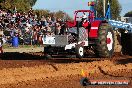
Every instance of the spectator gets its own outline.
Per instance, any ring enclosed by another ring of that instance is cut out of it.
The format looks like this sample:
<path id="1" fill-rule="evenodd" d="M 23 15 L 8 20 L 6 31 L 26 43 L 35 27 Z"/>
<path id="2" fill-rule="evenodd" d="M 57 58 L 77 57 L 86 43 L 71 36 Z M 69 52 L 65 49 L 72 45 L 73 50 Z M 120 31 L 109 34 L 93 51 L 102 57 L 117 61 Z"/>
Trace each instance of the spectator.
<path id="1" fill-rule="evenodd" d="M 60 33 L 62 22 L 62 20 L 60 18 L 56 20 L 55 16 L 53 15 L 52 17 L 48 16 L 46 19 L 45 16 L 42 16 L 40 20 L 39 20 L 37 15 L 33 13 L 32 7 L 28 12 L 28 13 L 25 12 L 21 13 L 17 12 L 16 8 L 15 7 L 15 12 L 13 13 L 12 14 L 9 10 L 8 12 L 4 10 L 0 10 L 0 27 L 5 31 L 9 31 L 9 33 L 10 34 L 6 33 L 7 34 L 10 35 L 6 38 L 9 39 L 14 36 L 17 36 L 22 39 L 26 42 L 26 45 L 28 41 L 29 42 L 33 41 L 34 44 L 42 44 L 42 38 L 43 34 L 50 34 L 48 35 L 54 34 L 56 28 L 57 30 L 57 34 L 61 34 Z"/>
<path id="2" fill-rule="evenodd" d="M 56 27 L 55 30 L 56 28 L 55 33 L 57 35 L 59 35 L 61 31 L 61 26 L 62 22 L 60 18 L 58 18 L 55 26 Z"/>
<path id="3" fill-rule="evenodd" d="M 46 26 L 47 24 L 47 23 L 46 19 L 43 15 L 41 19 L 41 24 L 42 26 Z"/>

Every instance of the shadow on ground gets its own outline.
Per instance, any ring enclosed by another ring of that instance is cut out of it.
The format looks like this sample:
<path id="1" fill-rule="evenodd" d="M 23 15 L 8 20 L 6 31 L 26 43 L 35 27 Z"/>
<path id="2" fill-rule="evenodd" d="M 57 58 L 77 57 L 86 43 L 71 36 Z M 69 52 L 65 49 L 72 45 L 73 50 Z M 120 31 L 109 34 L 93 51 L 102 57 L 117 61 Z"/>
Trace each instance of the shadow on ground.
<path id="1" fill-rule="evenodd" d="M 27 67 L 29 67 L 43 65 L 47 65 L 45 64 L 51 65 L 57 72 L 58 68 L 54 65 L 57 64 L 62 64 L 73 63 L 88 62 L 99 61 L 104 59 L 102 58 L 96 58 L 89 56 L 91 57 L 85 58 L 80 59 L 72 57 L 69 58 L 64 55 L 56 56 L 52 57 L 54 58 L 46 59 L 43 53 L 41 52 L 38 53 L 5 53 L 1 56 L 0 57 L 1 61 L 0 59 L 0 69 L 7 68 L 13 68 L 24 67 L 22 66 Z M 126 58 L 119 60 L 116 61 L 118 65 L 119 64 L 123 64 L 132 63 L 132 58 L 130 58 L 124 59 Z"/>
<path id="2" fill-rule="evenodd" d="M 93 56 L 90 55 L 84 58 L 80 59 L 75 57 L 75 55 L 62 55 L 64 54 L 60 55 L 55 55 L 51 57 L 53 58 L 46 58 L 42 52 L 34 53 L 23 53 L 14 52 L 10 53 L 5 53 L 1 56 L 0 57 L 1 60 L 39 60 L 45 62 L 60 63 L 72 63 L 87 62 L 91 62 L 95 61 L 106 60 L 106 59 L 108 60 L 110 59 L 111 61 L 111 58 L 98 58 L 93 55 Z M 125 58 L 120 60 L 119 58 L 119 60 L 117 59 L 116 62 L 118 64 L 123 64 L 132 63 L 132 59 L 131 58 L 127 58 L 127 56 L 125 60 Z M 118 57 L 118 54 L 115 54 L 113 58 L 118 58 L 120 55 Z"/>
<path id="3" fill-rule="evenodd" d="M 73 63 L 86 62 L 90 62 L 95 61 L 94 58 L 94 57 L 85 58 L 81 59 L 77 58 L 73 55 L 72 56 L 68 55 L 70 56 L 63 55 L 55 56 L 55 55 L 51 57 L 53 58 L 47 59 L 42 52 L 38 53 L 23 53 L 13 52 L 11 53 L 5 53 L 2 55 L 0 57 L 1 60 L 38 60 L 46 62 L 59 63 Z M 98 60 L 100 60 L 99 58 Z M 94 60 L 91 60 L 92 59 Z"/>
<path id="4" fill-rule="evenodd" d="M 126 65 L 124 64 L 132 63 L 132 58 L 126 58 L 124 59 L 118 60 L 117 59 L 116 64 L 121 64 Z"/>
<path id="5" fill-rule="evenodd" d="M 10 53 L 9 51 L 8 53 L 4 53 L 1 57 L 2 60 L 32 60 L 39 59 L 43 59 L 45 57 L 41 54 L 42 55 L 37 54 L 39 55 L 33 55 L 33 52 L 32 54 L 28 53 L 24 53 L 12 52 Z"/>

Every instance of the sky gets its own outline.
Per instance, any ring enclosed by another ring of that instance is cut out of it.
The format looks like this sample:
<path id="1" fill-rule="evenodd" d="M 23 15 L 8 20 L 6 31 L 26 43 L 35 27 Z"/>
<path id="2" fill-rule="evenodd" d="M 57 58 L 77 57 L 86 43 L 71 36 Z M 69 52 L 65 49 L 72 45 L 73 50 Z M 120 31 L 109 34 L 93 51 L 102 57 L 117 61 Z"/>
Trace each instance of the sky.
<path id="1" fill-rule="evenodd" d="M 72 16 L 75 10 L 84 9 L 89 9 L 89 7 L 87 5 L 88 2 L 92 0 L 37 0 L 36 4 L 35 5 L 34 7 L 33 5 L 33 9 L 46 9 L 51 11 L 52 12 L 58 11 L 61 10 L 67 13 L 71 16 Z M 122 16 L 129 11 L 131 11 L 132 9 L 132 0 L 119 0 L 120 5 L 121 3 L 122 9 L 121 16 Z"/>

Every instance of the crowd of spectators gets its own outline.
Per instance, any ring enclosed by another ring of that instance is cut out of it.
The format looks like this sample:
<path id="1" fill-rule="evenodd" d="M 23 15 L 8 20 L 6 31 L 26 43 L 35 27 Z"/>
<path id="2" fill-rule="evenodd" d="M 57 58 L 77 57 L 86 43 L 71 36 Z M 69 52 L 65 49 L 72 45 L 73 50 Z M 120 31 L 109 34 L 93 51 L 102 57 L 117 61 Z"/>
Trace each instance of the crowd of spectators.
<path id="1" fill-rule="evenodd" d="M 4 11 L 6 10 L 0 10 L 0 30 L 1 28 L 4 32 L 4 38 L 5 42 L 10 43 L 12 42 L 12 37 L 17 36 L 18 36 L 19 40 L 19 43 L 22 44 L 29 44 L 33 45 L 38 44 L 42 44 L 42 35 L 43 37 L 44 33 L 47 33 L 54 34 L 56 29 L 58 34 L 59 33 L 61 32 L 59 31 L 58 30 L 62 29 L 61 28 L 61 26 L 62 20 L 59 18 L 56 19 L 54 16 L 47 16 L 49 17 L 42 16 L 41 19 L 38 19 L 38 16 L 33 12 L 32 7 L 27 13 L 23 12 L 24 13 L 17 12 L 15 9 L 14 12 Z"/>

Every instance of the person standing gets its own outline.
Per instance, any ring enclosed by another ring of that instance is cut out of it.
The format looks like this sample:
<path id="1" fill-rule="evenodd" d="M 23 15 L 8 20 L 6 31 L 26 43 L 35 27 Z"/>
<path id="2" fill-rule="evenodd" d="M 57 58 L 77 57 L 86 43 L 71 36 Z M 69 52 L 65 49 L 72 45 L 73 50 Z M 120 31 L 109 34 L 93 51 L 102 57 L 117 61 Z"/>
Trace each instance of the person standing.
<path id="1" fill-rule="evenodd" d="M 47 22 L 45 17 L 43 15 L 41 19 L 41 24 L 43 27 L 46 26 Z"/>
<path id="2" fill-rule="evenodd" d="M 0 28 L 0 54 L 4 53 L 3 52 L 2 43 L 3 45 L 3 32 Z"/>

